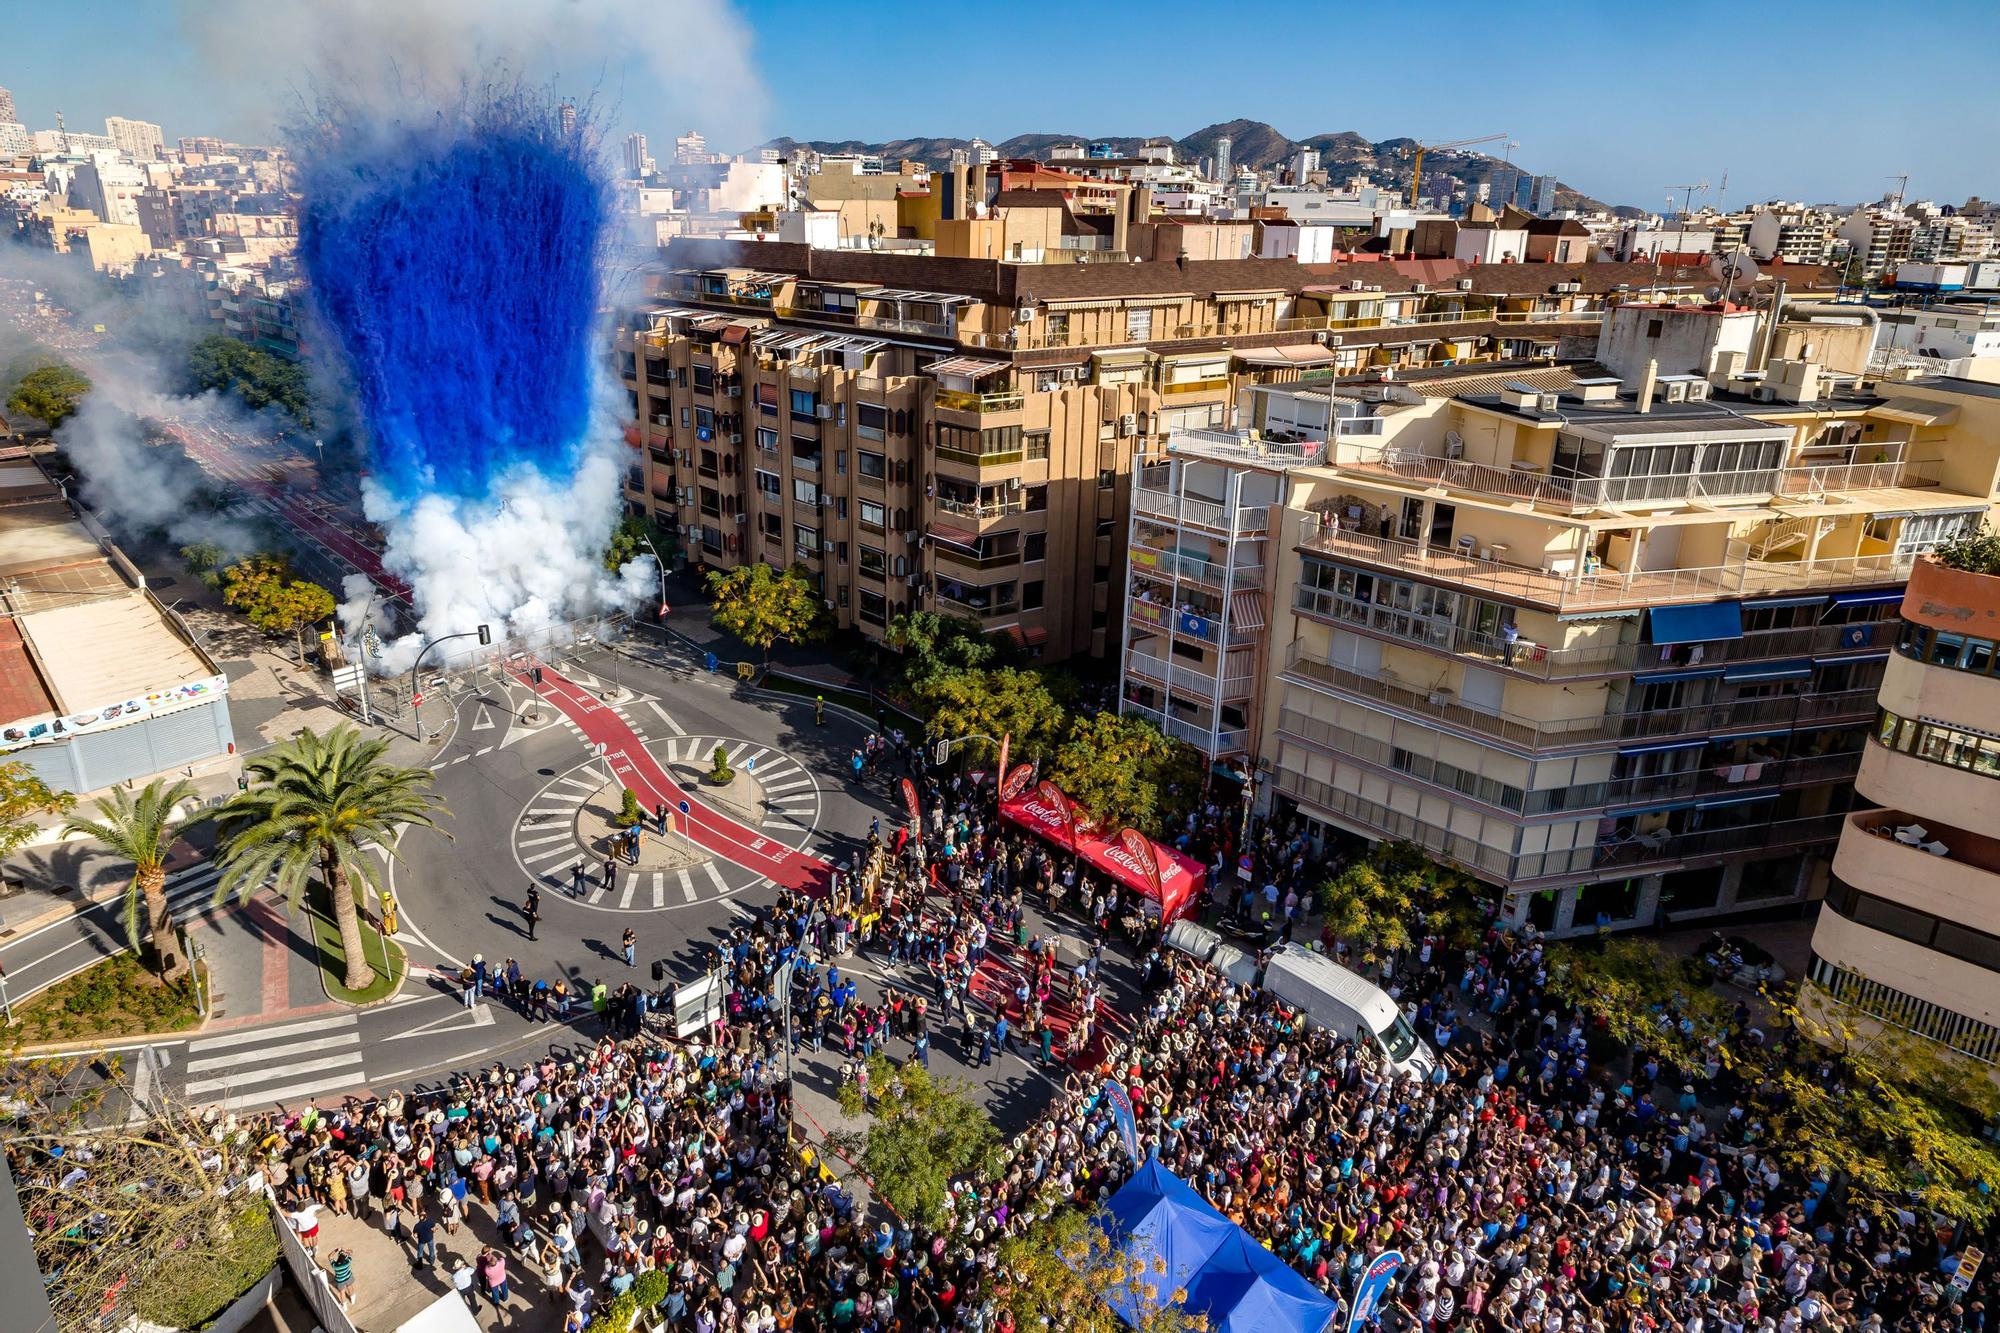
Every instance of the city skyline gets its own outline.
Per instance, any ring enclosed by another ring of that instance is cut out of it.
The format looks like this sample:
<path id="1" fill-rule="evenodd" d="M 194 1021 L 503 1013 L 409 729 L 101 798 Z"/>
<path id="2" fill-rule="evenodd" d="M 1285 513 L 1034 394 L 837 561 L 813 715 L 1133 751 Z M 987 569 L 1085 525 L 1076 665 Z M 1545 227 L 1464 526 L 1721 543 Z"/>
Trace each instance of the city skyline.
<path id="1" fill-rule="evenodd" d="M 1188 63 L 1215 49 L 1201 7 L 1171 0 L 1117 34 L 1123 47 L 1113 74 L 1078 80 L 1072 66 L 995 58 L 1005 98 L 968 62 L 966 78 L 930 80 L 912 97 L 913 72 L 942 51 L 991 49 L 1005 12 L 978 4 L 943 13 L 890 3 L 859 23 L 786 0 L 745 8 L 703 5 L 669 24 L 685 39 L 657 37 L 622 50 L 603 39 L 629 20 L 643 30 L 662 21 L 618 0 L 578 7 L 519 0 L 476 28 L 471 7 L 447 0 L 405 14 L 377 4 L 352 7 L 337 18 L 287 7 L 221 5 L 160 7 L 104 1 L 19 15 L 10 24 L 24 58 L 0 71 L 31 129 L 52 127 L 59 108 L 72 128 L 95 132 L 113 114 L 163 124 L 169 141 L 194 134 L 271 142 L 316 84 L 306 68 L 316 46 L 356 28 L 355 49 L 398 52 L 474 32 L 480 55 L 597 101 L 611 152 L 633 130 L 660 142 L 692 126 L 725 151 L 743 151 L 772 138 L 879 141 L 918 136 L 980 137 L 996 143 L 1021 133 L 1181 136 L 1236 117 L 1267 122 L 1291 138 L 1353 130 L 1368 138 L 1454 139 L 1506 130 L 1517 167 L 1549 174 L 1605 202 L 1661 211 L 1672 183 L 1707 180 L 1714 186 L 1694 202 L 1737 207 L 1773 198 L 1848 204 L 1890 195 L 1907 172 L 1906 196 L 1952 203 L 1987 192 L 2000 160 L 1993 133 L 1908 134 L 1940 115 L 1926 90 L 1886 80 L 1845 104 L 1768 77 L 1751 78 L 1726 50 L 1738 12 L 1704 4 L 1681 32 L 1712 33 L 1718 59 L 1675 71 L 1672 96 L 1652 97 L 1632 63 L 1661 41 L 1657 28 L 1633 21 L 1525 25 L 1508 28 L 1447 16 L 1424 34 L 1430 69 L 1546 71 L 1547 98 L 1513 99 L 1504 109 L 1446 111 L 1402 61 L 1356 62 L 1350 36 L 1325 41 L 1344 92 L 1327 99 L 1301 65 L 1292 79 L 1185 79 Z M 1933 19 L 1977 45 L 2000 46 L 2000 15 L 1969 4 L 1948 4 Z M 1865 7 L 1841 0 L 1812 8 L 1816 30 L 1837 30 Z M 796 79 L 801 68 L 881 72 L 881 78 Z M 1631 122 L 1647 128 L 1634 142 L 1606 127 Z M 1797 6 L 1763 11 L 1774 31 Z M 579 7 L 595 22 L 566 23 Z"/>

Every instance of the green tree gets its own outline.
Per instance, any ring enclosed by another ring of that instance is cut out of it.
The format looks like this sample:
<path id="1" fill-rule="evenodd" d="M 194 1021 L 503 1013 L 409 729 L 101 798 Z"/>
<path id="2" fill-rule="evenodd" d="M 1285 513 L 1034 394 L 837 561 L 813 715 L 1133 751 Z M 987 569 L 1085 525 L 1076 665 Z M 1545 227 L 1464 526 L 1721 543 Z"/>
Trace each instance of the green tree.
<path id="1" fill-rule="evenodd" d="M 1201 753 L 1189 744 L 1167 736 L 1147 720 L 1102 711 L 1072 718 L 1046 774 L 1075 802 L 1112 830 L 1129 825 L 1151 835 L 1179 822 L 1200 796 L 1205 761 Z"/>
<path id="2" fill-rule="evenodd" d="M 184 820 L 175 818 L 175 807 L 196 794 L 193 783 L 181 778 L 169 785 L 164 779 L 154 779 L 135 797 L 123 787 L 113 789 L 110 797 L 95 802 L 96 818 L 73 815 L 64 823 L 63 834 L 93 837 L 131 866 L 132 873 L 124 895 L 122 919 L 127 939 L 134 951 L 140 951 L 149 937 L 164 980 L 177 981 L 185 970 L 165 891 L 167 855 L 173 845 L 200 816 Z M 144 909 L 144 933 L 141 929 L 141 905 Z"/>
<path id="3" fill-rule="evenodd" d="M 641 555 L 651 553 L 650 535 L 646 521 L 638 516 L 626 514 L 614 528 L 608 539 L 602 562 L 606 570 L 615 572 Z"/>
<path id="4" fill-rule="evenodd" d="M 301 664 L 305 662 L 303 627 L 332 616 L 336 604 L 331 592 L 309 581 L 292 579 L 284 562 L 275 556 L 259 555 L 232 566 L 224 573 L 224 602 L 245 615 L 255 627 L 274 635 L 292 631 Z"/>
<path id="5" fill-rule="evenodd" d="M 60 425 L 78 410 L 82 398 L 91 389 L 91 382 L 84 374 L 64 362 L 40 365 L 28 371 L 15 383 L 7 399 L 8 412 L 34 417 L 52 428 Z"/>
<path id="6" fill-rule="evenodd" d="M 1355 947 L 1363 962 L 1379 962 L 1387 953 L 1407 950 L 1414 942 L 1413 932 L 1420 917 L 1456 947 L 1475 939 L 1484 922 L 1489 891 L 1463 872 L 1437 863 L 1411 843 L 1377 843 L 1367 858 L 1356 862 L 1318 887 L 1317 898 L 1327 926 L 1337 938 Z"/>
<path id="7" fill-rule="evenodd" d="M 994 1289 L 998 1304 L 1012 1314 L 1017 1328 L 1059 1327 L 1069 1333 L 1182 1333 L 1202 1326 L 1201 1320 L 1184 1309 L 1185 1290 L 1166 1290 L 1167 1261 L 1157 1254 L 1149 1264 L 1116 1250 L 1099 1218 L 1065 1204 L 1035 1220 L 1025 1232 L 1011 1234 L 1000 1243 Z M 1113 1292 L 1126 1298 L 1139 1317 L 1129 1325 L 1105 1299 Z"/>
<path id="8" fill-rule="evenodd" d="M 1783 1164 L 1802 1175 L 1837 1173 L 1843 1177 L 1852 1201 L 1881 1216 L 1916 1204 L 1984 1230 L 2000 1218 L 2000 1150 L 1985 1132 L 2000 1119 L 2000 1090 L 1989 1079 L 1987 1069 L 1890 1023 L 1860 1019 L 1812 982 L 1804 986 L 1826 1001 L 1803 1013 L 1795 996 L 1777 996 L 1781 1017 L 1798 1025 L 1815 1043 L 1797 1061 L 1775 1064 L 1756 1087 L 1752 1098 L 1766 1129 L 1768 1148 Z"/>
<path id="9" fill-rule="evenodd" d="M 254 411 L 276 405 L 309 430 L 313 426 L 311 388 L 305 366 L 229 336 L 216 334 L 196 342 L 188 357 L 188 375 L 194 389 L 232 392 Z"/>
<path id="10" fill-rule="evenodd" d="M 841 1089 L 842 1108 L 850 1117 L 873 1112 L 866 1132 L 839 1131 L 830 1137 L 837 1148 L 861 1165 L 876 1192 L 902 1216 L 934 1229 L 949 1223 L 951 1214 L 951 1184 L 957 1179 L 995 1174 L 1002 1158 L 1002 1139 L 964 1079 L 934 1077 L 914 1060 L 897 1067 L 879 1052 L 869 1060 L 870 1104 L 864 1108 L 859 1091 L 852 1083 Z"/>
<path id="11" fill-rule="evenodd" d="M 902 677 L 905 688 L 916 692 L 939 676 L 954 671 L 984 669 L 994 662 L 997 649 L 975 620 L 918 609 L 898 616 L 887 625 L 885 642 L 903 655 Z"/>
<path id="12" fill-rule="evenodd" d="M 448 813 L 431 792 L 432 777 L 428 770 L 393 766 L 383 761 L 386 740 L 365 740 L 354 727 L 344 724 L 323 735 L 308 730 L 245 761 L 252 784 L 219 812 L 224 836 L 217 902 L 232 894 L 245 898 L 270 877 L 295 908 L 315 874 L 327 888 L 345 955 L 345 987 L 359 992 L 371 984 L 375 973 L 364 956 L 355 896 L 358 885 L 382 891 L 382 877 L 370 847 L 400 858 L 395 841 L 401 825 L 435 829 L 439 816 Z"/>
<path id="13" fill-rule="evenodd" d="M 221 583 L 220 569 L 228 554 L 219 544 L 203 541 L 183 546 L 179 551 L 186 568 L 206 586 L 217 589 Z"/>
<path id="14" fill-rule="evenodd" d="M 763 653 L 767 666 L 772 645 L 780 641 L 798 643 L 813 640 L 823 632 L 821 598 L 804 573 L 797 569 L 780 571 L 762 562 L 753 562 L 728 571 L 711 571 L 706 582 L 712 599 L 712 621 L 716 626 Z"/>
<path id="15" fill-rule="evenodd" d="M 930 679 L 914 697 L 929 716 L 929 736 L 952 739 L 969 736 L 991 736 L 993 741 L 974 739 L 952 750 L 975 764 L 989 764 L 997 760 L 997 741 L 1011 733 L 1011 755 L 1024 757 L 1047 752 L 1061 733 L 1065 718 L 1039 673 L 1012 667 L 984 671 L 964 670 L 946 672 Z"/>
<path id="16" fill-rule="evenodd" d="M 1983 520 L 1974 528 L 1960 533 L 1939 543 L 1930 553 L 1931 557 L 1947 567 L 1968 572 L 1989 575 L 2000 574 L 2000 535 Z"/>
<path id="17" fill-rule="evenodd" d="M 1623 1047 L 1656 1051 L 1683 1070 L 1704 1065 L 1711 1040 L 1726 1060 L 1729 1056 L 1728 1038 L 1735 1032 L 1732 1005 L 1712 988 L 1694 959 L 1668 954 L 1651 941 L 1619 936 L 1583 943 L 1557 943 L 1548 954 L 1548 988 L 1555 997 L 1598 1020 L 1608 1041 Z"/>
<path id="18" fill-rule="evenodd" d="M 74 794 L 52 790 L 33 771 L 24 760 L 0 760 L 0 859 L 10 855 L 35 837 L 41 829 L 34 817 L 69 813 L 75 802 Z"/>

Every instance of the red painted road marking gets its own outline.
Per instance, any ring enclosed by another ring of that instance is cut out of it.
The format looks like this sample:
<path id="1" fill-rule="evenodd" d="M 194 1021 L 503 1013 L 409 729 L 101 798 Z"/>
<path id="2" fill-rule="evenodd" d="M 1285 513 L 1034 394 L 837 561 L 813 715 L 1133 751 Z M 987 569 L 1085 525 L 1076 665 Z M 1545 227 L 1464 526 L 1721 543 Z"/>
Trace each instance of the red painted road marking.
<path id="1" fill-rule="evenodd" d="M 824 860 L 795 851 L 760 834 L 707 805 L 673 781 L 623 718 L 550 666 L 542 666 L 542 684 L 535 685 L 530 671 L 516 670 L 516 678 L 569 717 L 592 743 L 606 746 L 604 758 L 614 777 L 634 792 L 649 812 L 665 801 L 676 811 L 682 833 L 710 852 L 788 889 L 824 892 L 830 880 L 833 866 Z M 682 800 L 689 802 L 689 815 L 677 814 Z"/>

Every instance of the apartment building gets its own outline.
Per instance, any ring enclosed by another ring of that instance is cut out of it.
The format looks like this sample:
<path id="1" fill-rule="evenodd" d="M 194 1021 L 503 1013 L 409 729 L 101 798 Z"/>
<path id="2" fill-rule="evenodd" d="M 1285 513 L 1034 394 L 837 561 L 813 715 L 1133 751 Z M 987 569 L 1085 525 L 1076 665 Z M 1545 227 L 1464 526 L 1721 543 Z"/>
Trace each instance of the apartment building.
<path id="1" fill-rule="evenodd" d="M 1874 278 L 1911 259 L 1919 225 L 1917 220 L 1899 212 L 1873 208 L 1860 208 L 1843 220 L 1834 233 L 1838 239 L 1847 242 L 1854 257 L 1860 261 L 1863 277 Z"/>
<path id="2" fill-rule="evenodd" d="M 1783 906 L 1817 895 L 1848 809 L 1907 577 L 1922 553 L 1991 513 L 2000 466 L 2000 431 L 1977 425 L 1957 382 L 1919 382 L 1869 389 L 1792 361 L 1746 376 L 1726 349 L 1708 375 L 1645 373 L 1629 393 L 1615 374 L 1450 375 L 1339 389 L 1369 415 L 1336 422 L 1323 465 L 1289 470 L 1285 505 L 1268 517 L 1266 587 L 1280 591 L 1261 648 L 1270 664 L 1250 754 L 1267 802 L 1320 830 L 1413 841 L 1504 891 L 1507 919 L 1562 933 Z M 1611 312 L 1610 320 L 1655 318 L 1643 307 Z"/>
<path id="3" fill-rule="evenodd" d="M 2000 713 L 2000 683 L 1993 674 L 2000 651 L 2000 578 L 1923 560 L 1915 566 L 1901 608 L 1901 627 L 1883 681 L 1856 783 L 1863 807 L 1844 820 L 1826 899 L 1816 923 L 1805 1005 L 1824 1021 L 1897 1026 L 1990 1065 L 2000 1063 L 2000 838 L 1996 838 L 1994 814 L 2000 803 L 2000 741 L 1992 725 Z"/>
<path id="4" fill-rule="evenodd" d="M 1656 281 L 1651 264 L 1503 265 L 1434 283 L 1383 264 L 1315 268 L 1286 259 L 1049 265 L 827 249 L 783 243 L 674 238 L 652 278 L 652 303 L 634 312 L 618 334 L 619 363 L 632 414 L 626 504 L 660 524 L 676 559 L 721 569 L 754 559 L 806 568 L 840 624 L 876 635 L 900 612 L 921 606 L 967 615 L 1055 659 L 1116 653 L 1121 641 L 1133 468 L 1159 458 L 1172 432 L 1227 426 L 1239 390 L 1262 384 L 1487 361 L 1529 364 L 1590 353 L 1605 302 Z M 1666 268 L 1656 279 L 1661 292 L 1696 293 L 1713 283 L 1706 270 Z M 1795 291 L 1819 275 L 1792 271 Z"/>
<path id="5" fill-rule="evenodd" d="M 1747 248 L 1759 259 L 1801 264 L 1820 264 L 1828 261 L 1833 241 L 1832 218 L 1819 210 L 1796 204 L 1775 203 L 1757 207 L 1742 235 Z"/>

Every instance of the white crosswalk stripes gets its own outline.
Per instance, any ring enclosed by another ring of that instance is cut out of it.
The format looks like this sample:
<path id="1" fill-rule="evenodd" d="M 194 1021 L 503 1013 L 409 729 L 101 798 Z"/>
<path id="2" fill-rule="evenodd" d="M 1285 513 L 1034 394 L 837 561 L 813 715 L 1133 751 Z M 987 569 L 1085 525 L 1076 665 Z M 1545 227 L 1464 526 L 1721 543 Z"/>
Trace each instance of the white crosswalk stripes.
<path id="1" fill-rule="evenodd" d="M 691 902 L 696 901 L 697 895 L 690 873 L 687 869 L 683 868 L 678 871 L 678 876 L 682 892 L 686 901 Z"/>
<path id="2" fill-rule="evenodd" d="M 664 906 L 664 872 L 653 872 L 651 879 L 651 896 L 652 906 L 657 909 Z"/>
<path id="3" fill-rule="evenodd" d="M 812 786 L 812 779 L 808 776 L 803 776 L 774 783 L 766 783 L 764 789 L 766 796 L 772 796 L 795 789 L 808 787 Z"/>
<path id="4" fill-rule="evenodd" d="M 629 908 L 639 881 L 639 876 L 636 872 L 629 875 L 626 879 L 618 904 L 620 911 Z"/>
<path id="5" fill-rule="evenodd" d="M 188 1043 L 184 1094 L 197 1103 L 217 1102 L 228 1108 L 262 1106 L 317 1093 L 358 1086 L 366 1081 L 358 1015 L 353 1013 L 196 1039 Z"/>
<path id="6" fill-rule="evenodd" d="M 726 896 L 729 891 L 729 886 L 723 878 L 714 861 L 710 860 L 702 863 L 719 896 Z"/>

